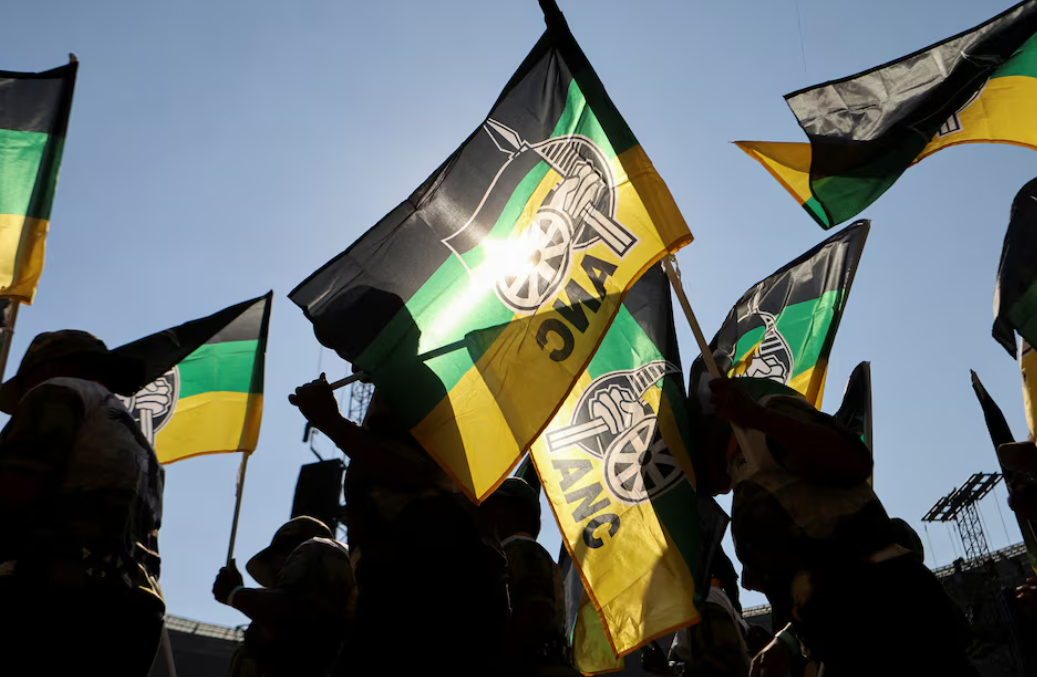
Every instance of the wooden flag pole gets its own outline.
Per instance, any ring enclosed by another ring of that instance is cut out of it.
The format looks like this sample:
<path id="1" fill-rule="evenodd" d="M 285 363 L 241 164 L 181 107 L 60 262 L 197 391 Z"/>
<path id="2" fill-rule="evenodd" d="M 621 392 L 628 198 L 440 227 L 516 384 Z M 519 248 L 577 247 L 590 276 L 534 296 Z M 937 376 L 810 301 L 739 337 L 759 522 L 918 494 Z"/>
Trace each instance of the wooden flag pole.
<path id="1" fill-rule="evenodd" d="M 17 300 L 9 299 L 10 309 L 9 316 L 3 328 L 2 346 L 0 346 L 0 382 L 4 381 L 3 380 L 9 355 L 14 332 L 15 323 L 17 318 L 19 308 L 21 304 Z"/>
<path id="2" fill-rule="evenodd" d="M 251 453 L 243 452 L 243 457 L 239 469 L 236 494 L 236 501 L 229 544 L 227 559 L 227 566 L 229 567 L 233 559 L 242 500 L 248 461 Z"/>
<path id="3" fill-rule="evenodd" d="M 684 291 L 679 271 L 676 267 L 676 258 L 670 254 L 663 258 L 662 264 L 681 305 L 696 341 L 700 349 L 703 359 L 712 378 L 726 378 L 720 370 L 716 362 L 712 351 L 703 334 Z M 732 424 L 733 433 L 747 460 L 751 463 L 758 463 L 758 459 L 743 429 Z"/>
<path id="4" fill-rule="evenodd" d="M 465 339 L 460 340 L 443 346 L 418 356 L 416 360 L 423 362 L 444 355 L 459 349 L 465 348 L 467 345 Z M 334 391 L 367 377 L 367 372 L 360 371 L 330 384 L 331 389 Z"/>
<path id="5" fill-rule="evenodd" d="M 163 621 L 162 632 L 162 644 L 163 644 L 166 661 L 170 677 L 177 677 L 171 643 L 167 626 L 164 619 Z"/>

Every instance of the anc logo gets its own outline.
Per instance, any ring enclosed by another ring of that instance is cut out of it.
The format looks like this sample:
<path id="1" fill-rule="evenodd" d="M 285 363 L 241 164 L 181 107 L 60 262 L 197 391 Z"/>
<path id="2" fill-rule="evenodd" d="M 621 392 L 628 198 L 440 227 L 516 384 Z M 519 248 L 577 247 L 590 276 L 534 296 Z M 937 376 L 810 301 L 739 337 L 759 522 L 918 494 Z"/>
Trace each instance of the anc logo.
<path id="1" fill-rule="evenodd" d="M 985 83 L 941 126 L 937 132 L 937 137 L 942 138 L 963 131 L 964 127 L 960 117 L 963 112 L 976 102 L 988 84 L 989 80 Z"/>
<path id="2" fill-rule="evenodd" d="M 483 128 L 507 159 L 486 193 L 488 197 L 495 188 L 498 179 L 519 156 L 531 152 L 561 177 L 539 207 L 531 223 L 523 232 L 517 233 L 508 244 L 519 254 L 515 265 L 506 265 L 496 274 L 495 291 L 501 302 L 517 313 L 534 313 L 563 287 L 570 274 L 576 252 L 602 241 L 620 260 L 638 243 L 636 236 L 616 220 L 618 197 L 611 165 L 605 153 L 588 137 L 581 135 L 566 135 L 532 143 L 522 138 L 518 132 L 495 120 L 488 118 Z M 466 225 L 457 232 L 462 232 L 480 217 L 481 205 Z M 485 195 L 480 205 L 487 202 Z"/>
<path id="3" fill-rule="evenodd" d="M 172 369 L 131 397 L 118 396 L 140 427 L 142 432 L 149 443 L 154 444 L 155 436 L 173 417 L 178 403 L 180 380 L 178 367 Z"/>
<path id="4" fill-rule="evenodd" d="M 589 455 L 602 461 L 604 481 L 610 493 L 621 503 L 636 504 L 651 500 L 676 486 L 684 477 L 682 470 L 667 447 L 658 428 L 657 413 L 643 397 L 668 374 L 680 374 L 681 370 L 670 362 L 657 360 L 636 369 L 610 372 L 595 379 L 581 394 L 569 425 L 549 432 L 546 439 L 549 451 L 556 452 L 574 445 Z"/>
<path id="5" fill-rule="evenodd" d="M 765 329 L 764 335 L 751 352 L 739 361 L 745 365 L 744 370 L 734 375 L 741 377 L 768 379 L 787 385 L 793 373 L 795 361 L 790 345 L 778 328 L 775 315 L 760 309 L 758 297 L 753 303 L 750 316 L 758 318 L 764 325 Z"/>

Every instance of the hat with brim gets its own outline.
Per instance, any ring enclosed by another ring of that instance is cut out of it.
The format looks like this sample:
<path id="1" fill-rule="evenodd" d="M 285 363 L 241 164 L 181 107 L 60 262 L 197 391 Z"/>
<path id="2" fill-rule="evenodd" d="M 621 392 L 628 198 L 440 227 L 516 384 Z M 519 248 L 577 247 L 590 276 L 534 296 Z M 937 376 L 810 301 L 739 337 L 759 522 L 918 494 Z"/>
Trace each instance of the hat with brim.
<path id="1" fill-rule="evenodd" d="M 322 521 L 308 516 L 298 516 L 281 526 L 275 533 L 270 545 L 251 558 L 245 567 L 248 572 L 260 585 L 268 588 L 275 587 L 284 558 L 301 543 L 312 538 L 323 538 L 334 539 L 334 534 Z"/>
<path id="2" fill-rule="evenodd" d="M 35 337 L 26 352 L 14 377 L 0 385 L 0 411 L 12 415 L 25 392 L 25 385 L 28 378 L 45 366 L 66 365 L 74 369 L 77 376 L 99 382 L 113 392 L 125 396 L 132 396 L 144 386 L 145 366 L 141 361 L 114 353 L 107 348 L 103 341 L 86 332 L 77 330 L 63 330 L 42 333 Z"/>

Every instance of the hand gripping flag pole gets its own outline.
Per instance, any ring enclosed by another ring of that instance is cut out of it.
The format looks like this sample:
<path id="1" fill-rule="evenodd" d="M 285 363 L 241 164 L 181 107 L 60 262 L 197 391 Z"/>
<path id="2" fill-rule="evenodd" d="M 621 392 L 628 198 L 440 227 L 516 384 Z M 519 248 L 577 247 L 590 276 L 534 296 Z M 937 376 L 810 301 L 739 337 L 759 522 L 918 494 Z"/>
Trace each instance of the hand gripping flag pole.
<path id="1" fill-rule="evenodd" d="M 712 351 L 703 334 L 684 291 L 678 266 L 674 255 L 670 254 L 662 259 L 663 267 L 677 296 L 698 345 L 707 368 L 712 378 L 726 378 L 720 370 L 716 362 Z M 751 464 L 758 464 L 759 460 L 744 431 L 741 427 L 732 424 L 732 429 L 736 439 L 747 461 Z"/>

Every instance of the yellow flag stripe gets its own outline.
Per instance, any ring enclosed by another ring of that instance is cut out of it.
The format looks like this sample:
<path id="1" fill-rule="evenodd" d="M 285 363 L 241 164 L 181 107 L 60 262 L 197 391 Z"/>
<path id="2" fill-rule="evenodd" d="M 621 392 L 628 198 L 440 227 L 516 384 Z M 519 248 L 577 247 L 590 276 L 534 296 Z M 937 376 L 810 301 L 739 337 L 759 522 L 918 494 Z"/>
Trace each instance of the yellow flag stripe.
<path id="1" fill-rule="evenodd" d="M 44 266 L 46 237 L 49 229 L 49 220 L 29 217 L 20 215 L 0 214 L 0 296 L 15 299 L 22 303 L 31 304 L 34 298 L 36 288 Z"/>
<path id="2" fill-rule="evenodd" d="M 166 464 L 206 454 L 230 453 L 240 451 L 253 452 L 258 443 L 264 395 L 233 392 L 208 392 L 179 400 L 173 417 L 155 436 L 155 449 L 160 463 Z"/>

